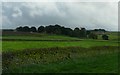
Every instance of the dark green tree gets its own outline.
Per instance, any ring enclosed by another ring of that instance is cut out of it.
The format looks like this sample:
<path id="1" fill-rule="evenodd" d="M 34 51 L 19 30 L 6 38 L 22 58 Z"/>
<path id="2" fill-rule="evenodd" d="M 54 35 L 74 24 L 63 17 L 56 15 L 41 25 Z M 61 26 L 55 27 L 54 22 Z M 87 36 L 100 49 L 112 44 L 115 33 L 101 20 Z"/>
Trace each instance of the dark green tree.
<path id="1" fill-rule="evenodd" d="M 30 28 L 28 26 L 24 26 L 22 29 L 23 32 L 30 32 Z"/>
<path id="2" fill-rule="evenodd" d="M 77 27 L 76 27 L 73 32 L 74 33 L 73 36 L 76 37 L 80 37 L 81 33 L 80 35 L 80 29 Z"/>
<path id="3" fill-rule="evenodd" d="M 86 38 L 87 37 L 87 33 L 85 28 L 81 28 L 80 32 L 81 36 L 79 37 Z"/>
<path id="4" fill-rule="evenodd" d="M 45 31 L 45 30 L 44 26 L 40 26 L 39 28 L 38 26 L 38 32 L 40 33 Z"/>
<path id="5" fill-rule="evenodd" d="M 21 27 L 17 27 L 16 30 L 17 31 L 22 31 L 23 27 L 19 26 Z"/>
<path id="6" fill-rule="evenodd" d="M 104 34 L 103 36 L 102 34 L 102 39 L 105 40 L 109 40 L 109 39 L 108 35 Z"/>
<path id="7" fill-rule="evenodd" d="M 31 27 L 30 30 L 32 32 L 37 32 L 37 31 L 36 27 Z"/>
<path id="8" fill-rule="evenodd" d="M 61 34 L 61 26 L 57 24 L 54 26 L 54 30 L 53 33 L 56 34 Z"/>
<path id="9" fill-rule="evenodd" d="M 97 39 L 98 38 L 97 34 L 91 33 L 87 36 L 91 39 Z"/>
<path id="10" fill-rule="evenodd" d="M 45 29 L 46 33 L 53 34 L 54 30 L 54 26 L 50 25 L 48 26 L 46 26 Z"/>
<path id="11" fill-rule="evenodd" d="M 89 30 L 88 30 L 86 31 L 86 35 L 88 35 L 92 32 Z"/>
<path id="12" fill-rule="evenodd" d="M 73 34 L 73 30 L 70 28 L 61 27 L 61 34 L 69 36 L 72 36 Z"/>

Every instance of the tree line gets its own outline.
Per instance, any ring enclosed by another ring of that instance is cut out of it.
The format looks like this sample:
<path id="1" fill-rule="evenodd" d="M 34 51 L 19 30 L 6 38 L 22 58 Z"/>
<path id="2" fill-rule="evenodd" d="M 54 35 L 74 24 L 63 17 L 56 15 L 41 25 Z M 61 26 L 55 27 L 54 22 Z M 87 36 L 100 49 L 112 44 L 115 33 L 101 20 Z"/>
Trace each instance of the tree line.
<path id="1" fill-rule="evenodd" d="M 22 27 L 21 26 L 16 28 L 16 31 L 25 32 L 33 32 L 42 33 L 53 34 L 62 35 L 66 35 L 72 37 L 84 38 L 88 38 L 97 39 L 98 38 L 97 34 L 93 33 L 92 31 L 101 31 L 105 32 L 105 30 L 103 29 L 95 29 L 91 31 L 89 30 L 86 30 L 86 28 L 79 28 L 77 27 L 73 29 L 64 27 L 65 26 L 61 26 L 57 24 L 56 25 L 42 26 L 40 26 L 37 28 L 33 26 L 34 27 L 30 27 L 26 26 Z"/>

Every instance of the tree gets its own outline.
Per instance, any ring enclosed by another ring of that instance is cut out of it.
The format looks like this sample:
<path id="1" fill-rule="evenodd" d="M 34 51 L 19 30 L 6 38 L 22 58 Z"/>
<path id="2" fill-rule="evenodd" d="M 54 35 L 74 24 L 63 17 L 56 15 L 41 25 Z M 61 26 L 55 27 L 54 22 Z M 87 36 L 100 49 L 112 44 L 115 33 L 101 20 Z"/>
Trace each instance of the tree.
<path id="1" fill-rule="evenodd" d="M 61 27 L 61 34 L 65 35 L 66 31 L 65 33 L 65 27 L 63 27 L 65 26 Z"/>
<path id="2" fill-rule="evenodd" d="M 94 29 L 94 31 L 101 31 L 106 32 L 106 30 L 104 29 Z"/>
<path id="3" fill-rule="evenodd" d="M 18 31 L 22 31 L 22 28 L 24 27 L 19 26 L 21 27 L 17 27 L 16 30 Z"/>
<path id="4" fill-rule="evenodd" d="M 61 28 L 61 26 L 57 24 L 55 24 L 56 29 L 57 28 Z"/>
<path id="5" fill-rule="evenodd" d="M 86 37 L 87 37 L 87 33 L 85 28 L 81 28 L 80 33 L 82 38 L 83 36 L 83 38 Z"/>
<path id="6" fill-rule="evenodd" d="M 45 28 L 46 33 L 53 34 L 54 30 L 54 27 L 51 25 L 47 26 Z"/>
<path id="7" fill-rule="evenodd" d="M 24 26 L 22 29 L 23 32 L 30 32 L 30 28 L 28 26 Z"/>
<path id="8" fill-rule="evenodd" d="M 97 39 L 98 37 L 96 34 L 92 33 L 91 33 L 87 36 L 92 39 Z"/>
<path id="9" fill-rule="evenodd" d="M 105 29 L 99 29 L 99 31 L 107 32 L 106 31 Z"/>
<path id="10" fill-rule="evenodd" d="M 38 32 L 40 32 L 40 33 L 45 31 L 45 30 L 44 26 L 40 26 L 39 28 L 38 26 Z"/>
<path id="11" fill-rule="evenodd" d="M 61 30 L 61 26 L 57 24 L 55 25 L 50 25 L 45 27 L 45 29 L 46 33 L 53 34 L 61 34 L 62 33 Z"/>
<path id="12" fill-rule="evenodd" d="M 87 30 L 86 33 L 86 35 L 89 35 L 91 33 L 90 30 Z"/>
<path id="13" fill-rule="evenodd" d="M 53 33 L 56 34 L 61 34 L 61 26 L 60 25 L 56 24 L 53 29 L 54 30 Z"/>
<path id="14" fill-rule="evenodd" d="M 102 34 L 102 39 L 104 40 L 108 40 L 109 39 L 108 35 L 104 34 L 103 36 Z"/>
<path id="15" fill-rule="evenodd" d="M 94 31 L 99 31 L 99 29 L 94 29 Z"/>
<path id="16" fill-rule="evenodd" d="M 76 27 L 73 32 L 74 33 L 73 36 L 76 37 L 80 37 L 80 29 L 77 27 Z"/>
<path id="17" fill-rule="evenodd" d="M 70 28 L 65 28 L 66 34 L 66 35 L 71 36 L 73 35 L 73 30 Z"/>
<path id="18" fill-rule="evenodd" d="M 31 27 L 30 30 L 32 32 L 37 32 L 37 31 L 36 27 Z"/>
<path id="19" fill-rule="evenodd" d="M 70 28 L 61 27 L 61 34 L 69 36 L 72 36 L 73 34 L 73 30 Z"/>

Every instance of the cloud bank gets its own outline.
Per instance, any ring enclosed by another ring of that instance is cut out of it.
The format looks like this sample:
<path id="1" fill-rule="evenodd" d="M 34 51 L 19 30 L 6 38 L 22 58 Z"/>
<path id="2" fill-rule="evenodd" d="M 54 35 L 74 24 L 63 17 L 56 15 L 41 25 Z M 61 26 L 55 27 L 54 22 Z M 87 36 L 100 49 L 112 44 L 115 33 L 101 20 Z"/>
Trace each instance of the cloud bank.
<path id="1" fill-rule="evenodd" d="M 3 2 L 2 5 L 2 28 L 5 29 L 11 28 L 15 28 L 19 26 L 24 26 L 26 25 L 31 26 L 35 26 L 37 27 L 41 25 L 45 25 L 44 26 L 52 24 L 59 24 L 63 26 L 72 28 L 79 27 L 84 27 L 88 29 L 101 28 L 105 28 L 103 29 L 115 31 L 118 30 L 118 7 L 117 2 Z"/>

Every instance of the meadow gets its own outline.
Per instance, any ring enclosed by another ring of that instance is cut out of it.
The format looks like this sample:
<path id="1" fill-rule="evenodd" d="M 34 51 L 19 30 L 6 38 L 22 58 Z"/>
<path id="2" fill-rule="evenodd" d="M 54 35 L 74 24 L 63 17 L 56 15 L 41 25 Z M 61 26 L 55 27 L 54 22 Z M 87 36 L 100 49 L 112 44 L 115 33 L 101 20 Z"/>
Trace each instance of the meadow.
<path id="1" fill-rule="evenodd" d="M 12 35 L 13 34 L 9 35 L 5 34 L 2 36 L 2 44 L 3 62 L 3 73 L 72 73 L 97 73 L 117 73 L 118 71 L 118 37 L 117 33 L 109 33 L 110 40 L 102 40 L 99 35 L 99 37 L 97 40 L 89 39 L 82 39 L 71 37 L 59 35 L 36 34 L 32 35 L 16 35 L 18 34 Z"/>
<path id="2" fill-rule="evenodd" d="M 6 41 L 2 42 L 3 52 L 6 51 L 17 51 L 27 49 L 35 49 L 44 48 L 59 47 L 85 47 L 86 48 L 94 46 L 118 46 L 118 42 L 115 42 L 111 41 L 113 42 L 105 41 L 97 41 L 89 40 L 85 40 L 83 41 L 79 41 L 75 42 L 77 41 L 69 42 L 60 42 L 46 41 L 39 41 L 41 42 L 37 41 Z"/>

